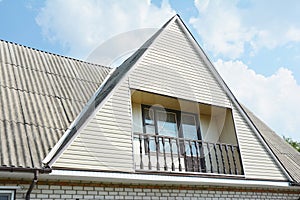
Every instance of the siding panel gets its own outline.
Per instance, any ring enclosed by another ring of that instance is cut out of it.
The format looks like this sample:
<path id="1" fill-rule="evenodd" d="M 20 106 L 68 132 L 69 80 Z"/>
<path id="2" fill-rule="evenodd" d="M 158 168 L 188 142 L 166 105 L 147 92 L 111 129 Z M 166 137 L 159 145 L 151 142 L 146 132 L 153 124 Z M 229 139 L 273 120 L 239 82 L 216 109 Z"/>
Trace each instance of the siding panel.
<path id="1" fill-rule="evenodd" d="M 233 115 L 235 122 L 237 135 L 239 142 L 240 150 L 243 163 L 244 171 L 246 178 L 253 178 L 279 180 L 286 180 L 286 178 L 271 156 L 257 137 L 246 122 L 242 117 L 238 110 L 233 106 Z"/>
<path id="2" fill-rule="evenodd" d="M 130 74 L 130 87 L 132 88 L 183 99 L 227 107 L 232 107 L 229 99 L 209 70 L 204 64 L 203 60 L 200 58 L 195 49 L 182 30 L 176 21 L 167 29 L 166 29 L 149 49 L 147 53 L 137 65 L 136 69 Z"/>
<path id="3" fill-rule="evenodd" d="M 131 130 L 132 124 L 130 94 L 128 83 L 128 79 L 126 79 L 114 92 L 110 98 L 89 122 L 74 141 L 53 166 L 54 167 L 64 167 L 79 168 L 99 170 L 122 171 L 130 172 L 133 171 L 132 139 L 132 134 Z"/>

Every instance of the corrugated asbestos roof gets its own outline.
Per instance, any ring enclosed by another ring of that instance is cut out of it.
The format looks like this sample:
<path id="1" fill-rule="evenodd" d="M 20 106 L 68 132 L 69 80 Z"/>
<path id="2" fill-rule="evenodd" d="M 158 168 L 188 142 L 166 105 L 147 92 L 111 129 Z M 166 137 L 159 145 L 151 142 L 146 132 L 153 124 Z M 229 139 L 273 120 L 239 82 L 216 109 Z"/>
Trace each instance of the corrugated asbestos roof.
<path id="1" fill-rule="evenodd" d="M 42 168 L 42 161 L 63 134 L 81 111 L 92 95 L 99 87 L 111 69 L 106 67 L 88 63 L 65 57 L 44 52 L 12 43 L 0 40 L 0 155 L 0 167 Z M 291 176 L 296 182 L 300 183 L 300 154 L 295 150 L 251 112 L 244 107 L 247 114 L 273 152 L 277 157 Z M 141 48 L 112 73 L 110 77 L 95 97 L 93 106 L 97 105 L 103 100 L 105 96 L 118 82 L 133 64 L 143 53 L 147 46 L 156 37 L 155 35 L 144 44 L 144 49 Z M 79 125 L 82 125 L 92 111 L 88 106 L 86 110 L 77 121 Z M 66 145 L 69 139 L 76 134 L 76 128 L 71 127 L 70 133 L 61 146 Z M 54 155 L 63 150 L 59 148 Z"/>
<path id="2" fill-rule="evenodd" d="M 111 68 L 101 66 L 37 50 L 20 45 L 0 40 L 0 148 L 0 167 L 42 168 L 42 161 L 77 116 L 108 74 Z"/>
<path id="3" fill-rule="evenodd" d="M 286 142 L 263 122 L 256 116 L 244 106 L 243 107 L 243 108 L 258 130 L 270 148 L 279 160 L 283 165 L 290 175 L 296 182 L 300 183 L 300 153 L 298 152 Z"/>

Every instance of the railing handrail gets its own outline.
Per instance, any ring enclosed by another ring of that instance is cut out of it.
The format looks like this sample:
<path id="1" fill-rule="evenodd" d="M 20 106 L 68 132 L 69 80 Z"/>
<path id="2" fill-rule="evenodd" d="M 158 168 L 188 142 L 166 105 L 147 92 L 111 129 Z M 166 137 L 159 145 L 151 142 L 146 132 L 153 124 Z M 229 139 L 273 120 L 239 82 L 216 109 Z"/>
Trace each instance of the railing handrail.
<path id="1" fill-rule="evenodd" d="M 232 146 L 238 148 L 239 148 L 239 146 L 235 144 L 226 143 L 218 142 L 211 142 L 200 140 L 189 139 L 185 138 L 175 137 L 163 135 L 155 134 L 145 133 L 137 132 L 133 132 L 134 135 L 148 136 L 153 137 L 164 138 L 176 140 L 179 139 L 177 140 L 186 141 L 195 142 L 208 144 L 215 145 L 228 146 Z"/>
<path id="2" fill-rule="evenodd" d="M 217 142 L 208 142 L 201 140 L 197 140 L 156 134 L 133 132 L 133 139 L 139 141 L 139 166 L 142 170 L 148 165 L 148 170 L 165 171 L 176 171 L 177 168 L 180 171 L 187 171 L 213 173 L 217 172 L 219 174 L 233 174 L 237 175 L 241 173 L 241 163 L 239 159 L 237 159 L 240 152 L 238 145 L 229 144 Z M 171 159 L 168 162 L 172 162 L 168 164 L 167 159 Z M 176 164 L 176 159 L 179 162 Z"/>

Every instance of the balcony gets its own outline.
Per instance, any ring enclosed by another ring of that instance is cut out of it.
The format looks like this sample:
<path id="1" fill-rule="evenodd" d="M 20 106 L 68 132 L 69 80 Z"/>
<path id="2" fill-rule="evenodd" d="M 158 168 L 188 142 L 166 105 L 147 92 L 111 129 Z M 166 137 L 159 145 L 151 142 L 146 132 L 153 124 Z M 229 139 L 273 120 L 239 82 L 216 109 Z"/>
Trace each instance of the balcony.
<path id="1" fill-rule="evenodd" d="M 134 155 L 134 163 L 136 172 L 155 173 L 182 173 L 196 175 L 213 175 L 234 176 L 243 175 L 243 170 L 236 132 L 231 108 L 212 105 L 145 92 L 132 90 L 131 100 L 132 102 L 132 111 Z"/>
<path id="2" fill-rule="evenodd" d="M 241 175 L 243 174 L 239 148 L 237 145 L 221 143 L 213 143 L 200 140 L 196 140 L 152 134 L 140 133 L 136 132 L 134 135 L 134 143 L 135 165 L 136 171 L 159 172 L 165 172 L 169 173 L 176 172 L 192 173 L 196 174 Z"/>

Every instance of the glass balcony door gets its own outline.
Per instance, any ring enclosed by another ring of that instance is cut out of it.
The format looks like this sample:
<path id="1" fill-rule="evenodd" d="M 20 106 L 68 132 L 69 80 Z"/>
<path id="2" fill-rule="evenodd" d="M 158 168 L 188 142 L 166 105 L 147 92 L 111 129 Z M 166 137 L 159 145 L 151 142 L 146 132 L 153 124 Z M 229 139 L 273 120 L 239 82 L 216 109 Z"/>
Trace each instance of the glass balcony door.
<path id="1" fill-rule="evenodd" d="M 144 107 L 143 110 L 144 133 L 157 135 L 175 138 L 178 138 L 178 132 L 177 113 L 175 112 L 167 111 L 163 109 L 159 108 L 149 107 Z M 149 143 L 149 150 L 147 146 L 145 149 L 151 152 L 158 150 L 159 152 L 163 152 L 163 148 L 162 141 L 155 141 L 152 137 L 148 143 Z M 171 151 L 170 146 L 171 145 L 166 145 L 164 150 L 168 153 Z M 172 147 L 173 152 L 178 152 L 174 144 L 174 147 Z M 158 145 L 159 147 L 160 148 L 156 149 Z"/>
<path id="2" fill-rule="evenodd" d="M 173 110 L 165 109 L 159 107 L 155 107 L 143 106 L 143 114 L 142 112 L 143 117 L 144 133 L 157 135 L 162 136 L 166 136 L 166 139 L 171 138 L 176 138 L 194 140 L 199 140 L 201 139 L 198 115 L 190 113 L 181 112 Z M 183 156 L 184 154 L 188 155 L 195 154 L 196 149 L 189 146 L 194 146 L 194 144 L 189 145 L 184 143 L 183 140 L 179 140 L 180 146 L 180 152 Z M 156 151 L 155 145 L 156 147 L 155 141 L 149 141 L 150 151 Z M 170 153 L 170 145 L 165 145 L 165 151 Z M 175 145 L 172 146 L 173 152 L 178 152 Z M 162 150 L 160 146 L 159 150 Z"/>

